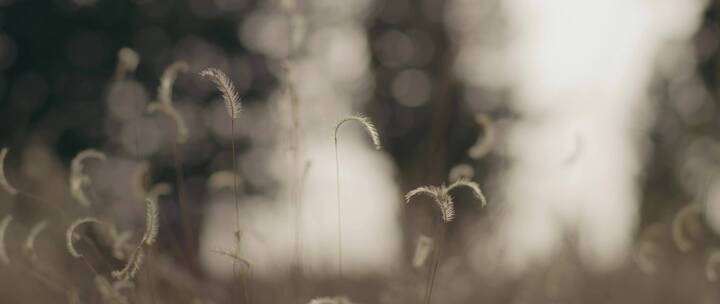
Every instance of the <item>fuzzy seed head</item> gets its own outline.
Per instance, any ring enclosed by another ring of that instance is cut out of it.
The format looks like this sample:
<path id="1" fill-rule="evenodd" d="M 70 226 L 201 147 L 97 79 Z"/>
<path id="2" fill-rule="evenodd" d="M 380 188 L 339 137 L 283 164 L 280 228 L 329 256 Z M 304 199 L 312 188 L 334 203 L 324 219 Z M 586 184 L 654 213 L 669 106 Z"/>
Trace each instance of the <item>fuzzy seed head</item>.
<path id="1" fill-rule="evenodd" d="M 147 198 L 151 200 L 156 202 L 158 201 L 160 196 L 168 195 L 172 193 L 173 189 L 172 185 L 171 185 L 167 183 L 160 183 L 153 185 L 147 195 Z"/>
<path id="2" fill-rule="evenodd" d="M 156 240 L 158 234 L 159 224 L 159 212 L 158 207 L 156 201 L 148 198 L 146 201 L 146 228 L 145 232 L 143 236 L 143 242 L 147 245 L 153 245 Z"/>
<path id="3" fill-rule="evenodd" d="M 143 263 L 145 246 L 153 245 L 156 240 L 158 232 L 158 216 L 159 214 L 158 207 L 155 201 L 150 199 L 146 199 L 146 228 L 141 241 L 132 252 L 126 264 L 123 269 L 114 271 L 111 273 L 113 277 L 119 280 L 132 280 L 139 270 Z"/>
<path id="4" fill-rule="evenodd" d="M 455 188 L 464 186 L 471 189 L 474 196 L 477 199 L 481 202 L 481 207 L 487 206 L 487 201 L 485 197 L 478 184 L 472 181 L 462 178 L 456 181 L 446 188 L 446 191 L 449 192 Z"/>
<path id="5" fill-rule="evenodd" d="M 83 218 L 80 218 L 72 222 L 66 231 L 66 245 L 67 249 L 72 257 L 79 258 L 83 256 L 78 252 L 74 246 L 74 242 L 77 240 L 77 236 L 75 233 L 76 229 L 83 224 L 90 223 L 94 223 L 99 224 L 103 223 L 99 219 L 91 217 L 87 217 Z"/>
<path id="6" fill-rule="evenodd" d="M 71 163 L 70 180 L 70 192 L 76 202 L 85 207 L 89 207 L 91 203 L 89 199 L 83 190 L 83 187 L 91 183 L 88 175 L 84 174 L 83 170 L 84 168 L 83 161 L 90 158 L 101 160 L 106 160 L 107 156 L 103 153 L 92 149 L 88 149 L 80 152 L 74 157 Z"/>
<path id="7" fill-rule="evenodd" d="M 140 61 L 140 57 L 138 53 L 132 49 L 125 47 L 118 51 L 118 60 L 117 67 L 115 73 L 115 80 L 124 80 L 127 74 L 135 72 Z"/>
<path id="8" fill-rule="evenodd" d="M 158 88 L 158 94 L 157 98 L 159 102 L 168 105 L 172 105 L 172 87 L 179 73 L 185 72 L 189 69 L 189 65 L 183 61 L 179 61 L 173 63 L 166 68 L 163 73 L 160 80 L 160 84 Z"/>
<path id="9" fill-rule="evenodd" d="M 453 197 L 449 193 L 452 189 L 462 186 L 468 187 L 473 191 L 473 195 L 481 202 L 481 206 L 485 206 L 487 203 L 483 194 L 478 185 L 474 182 L 464 179 L 459 179 L 449 186 L 443 185 L 439 187 L 435 186 L 422 186 L 408 192 L 405 196 L 406 203 L 409 203 L 414 196 L 422 194 L 429 196 L 436 202 L 441 212 L 443 222 L 448 223 L 455 217 L 455 213 Z"/>
<path id="10" fill-rule="evenodd" d="M 410 191 L 405 195 L 406 203 L 409 203 L 414 196 L 422 194 L 430 197 L 434 200 L 438 207 L 441 213 L 441 219 L 446 223 L 450 222 L 454 218 L 455 212 L 454 207 L 454 203 L 451 196 L 447 194 L 447 189 L 443 186 L 444 187 L 428 186 L 422 186 Z"/>
<path id="11" fill-rule="evenodd" d="M 119 280 L 132 280 L 138 272 L 144 261 L 144 252 L 142 246 L 135 249 L 131 255 L 127 263 L 123 269 L 111 272 L 112 277 Z"/>
<path id="12" fill-rule="evenodd" d="M 219 70 L 214 68 L 207 68 L 200 73 L 200 76 L 213 82 L 217 88 L 222 94 L 229 117 L 232 119 L 238 118 L 241 111 L 241 105 L 239 95 L 231 81 L 226 74 Z"/>
<path id="13" fill-rule="evenodd" d="M 345 122 L 354 121 L 358 122 L 365 130 L 371 138 L 375 149 L 378 150 L 382 148 L 381 144 L 379 134 L 375 126 L 369 118 L 365 116 L 360 114 L 349 116 L 341 120 L 336 124 L 334 134 L 334 139 L 337 144 L 338 135 L 337 134 L 339 129 Z"/>

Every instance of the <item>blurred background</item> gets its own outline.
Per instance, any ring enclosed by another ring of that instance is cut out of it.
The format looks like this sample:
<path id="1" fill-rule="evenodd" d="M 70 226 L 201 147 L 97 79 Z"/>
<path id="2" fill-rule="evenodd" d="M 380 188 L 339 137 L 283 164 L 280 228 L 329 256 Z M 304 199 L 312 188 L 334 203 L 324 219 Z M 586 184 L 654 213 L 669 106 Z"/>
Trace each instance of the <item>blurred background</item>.
<path id="1" fill-rule="evenodd" d="M 0 303 L 423 303 L 432 284 L 431 303 L 718 303 L 720 259 L 720 107 L 720 3 L 709 0 L 416 0 L 0 0 L 0 148 L 8 148 L 2 170 L 11 188 L 0 191 L 0 217 L 13 216 L 0 235 L 7 258 L 0 269 Z M 128 246 L 139 243 L 144 229 L 146 196 L 159 198 L 159 235 L 131 287 L 117 282 L 109 275 L 127 262 L 127 248 L 113 244 L 123 233 Z M 445 224 L 432 197 L 416 196 L 406 205 L 404 194 L 422 185 L 447 186 L 461 177 L 478 183 L 488 201 L 484 208 L 467 188 L 452 190 L 456 219 Z M 198 74 L 209 66 L 225 72 L 237 88 L 244 109 L 232 124 L 216 86 Z M 84 257 L 72 258 L 66 248 L 66 231 L 75 218 L 96 217 L 113 226 L 85 225 L 77 230 L 85 242 L 76 241 Z M 378 129 L 382 148 L 377 151 L 361 125 L 354 121 L 335 127 L 342 118 L 359 113 L 368 117 Z M 169 84 L 173 112 L 152 111 Z M 74 158 L 86 148 L 103 152 L 106 159 L 87 158 L 75 169 Z M 251 264 L 252 272 L 244 270 L 217 249 L 233 252 Z M 176 79 L 166 69 L 176 63 L 177 70 Z"/>

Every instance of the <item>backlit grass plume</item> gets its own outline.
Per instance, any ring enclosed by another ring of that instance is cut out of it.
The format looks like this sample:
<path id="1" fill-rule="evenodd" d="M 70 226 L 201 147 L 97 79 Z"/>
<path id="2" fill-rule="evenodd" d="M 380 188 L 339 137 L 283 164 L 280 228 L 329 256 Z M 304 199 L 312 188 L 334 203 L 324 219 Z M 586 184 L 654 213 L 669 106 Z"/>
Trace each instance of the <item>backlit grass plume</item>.
<path id="1" fill-rule="evenodd" d="M 70 192 L 76 202 L 85 207 L 89 207 L 91 203 L 86 194 L 84 193 L 83 188 L 91 183 L 90 177 L 83 172 L 84 166 L 83 161 L 87 159 L 91 159 L 106 160 L 106 155 L 99 151 L 91 149 L 87 149 L 80 152 L 74 157 L 71 163 L 70 182 Z"/>
<path id="2" fill-rule="evenodd" d="M 132 73 L 136 70 L 138 65 L 140 61 L 140 57 L 138 53 L 132 49 L 125 47 L 118 51 L 117 57 L 118 61 L 114 77 L 116 81 L 123 80 L 127 74 Z"/>
<path id="3" fill-rule="evenodd" d="M 157 183 L 151 187 L 147 194 L 147 198 L 148 198 L 156 202 L 159 201 L 159 197 L 162 196 L 171 194 L 173 190 L 173 186 L 168 183 Z"/>
<path id="4" fill-rule="evenodd" d="M 471 189 L 475 198 L 478 199 L 483 207 L 487 204 L 486 198 L 477 183 L 464 179 L 460 179 L 447 186 L 443 185 L 439 186 L 422 186 L 408 192 L 405 196 L 406 203 L 410 203 L 411 199 L 417 195 L 421 194 L 429 196 L 437 203 L 442 216 L 441 218 L 443 222 L 448 223 L 455 217 L 455 211 L 453 197 L 448 193 L 453 189 L 464 186 Z"/>
<path id="5" fill-rule="evenodd" d="M 10 260 L 5 243 L 5 236 L 7 233 L 8 228 L 13 219 L 13 215 L 7 214 L 0 222 L 0 262 L 6 265 L 9 265 L 11 261 Z"/>
<path id="6" fill-rule="evenodd" d="M 38 257 L 35 247 L 36 240 L 40 233 L 47 228 L 48 222 L 46 221 L 40 221 L 35 224 L 31 229 L 28 235 L 25 240 L 23 247 L 23 252 L 29 260 L 33 263 L 37 261 Z"/>
<path id="7" fill-rule="evenodd" d="M 189 65 L 183 61 L 179 61 L 173 63 L 165 69 L 160 80 L 160 84 L 158 88 L 157 97 L 158 101 L 164 104 L 168 105 L 172 105 L 172 87 L 179 73 L 185 72 L 189 69 Z"/>
<path id="8" fill-rule="evenodd" d="M 478 198 L 483 208 L 487 203 L 485 197 L 477 183 L 464 179 L 460 179 L 447 186 L 443 185 L 439 186 L 422 186 L 408 192 L 405 196 L 406 203 L 410 203 L 412 198 L 419 194 L 430 196 L 438 206 L 441 213 L 441 221 L 446 224 L 453 220 L 455 216 L 455 211 L 453 199 L 449 192 L 458 187 L 466 187 L 470 189 L 477 200 Z M 439 264 L 440 250 L 444 233 L 440 232 L 435 232 L 436 234 L 434 238 L 438 240 L 435 248 L 433 268 L 431 270 L 426 288 L 425 303 L 430 303 L 432 295 L 433 286 Z M 444 231 L 442 224 L 438 229 Z"/>
<path id="9" fill-rule="evenodd" d="M 74 242 L 80 238 L 75 234 L 75 230 L 80 226 L 87 223 L 103 224 L 99 219 L 91 217 L 86 217 L 84 218 L 80 218 L 72 222 L 70 226 L 66 229 L 66 245 L 67 249 L 71 256 L 77 258 L 81 258 L 82 254 L 79 253 L 74 246 Z"/>
<path id="10" fill-rule="evenodd" d="M 159 229 L 159 212 L 158 207 L 156 201 L 147 198 L 146 203 L 146 227 L 145 231 L 143 235 L 142 242 L 149 246 L 154 244 L 157 238 L 158 233 Z"/>
<path id="11" fill-rule="evenodd" d="M 7 155 L 8 151 L 8 148 L 4 148 L 0 149 L 0 187 L 1 187 L 7 192 L 11 195 L 15 195 L 18 194 L 18 190 L 12 186 L 9 182 L 5 173 L 5 159 Z"/>
<path id="12" fill-rule="evenodd" d="M 155 243 L 158 232 L 159 222 L 159 210 L 156 202 L 150 199 L 146 199 L 146 227 L 140 242 L 133 251 L 130 256 L 125 267 L 120 270 L 114 271 L 111 273 L 114 278 L 121 280 L 132 280 L 140 269 L 144 259 L 144 247 L 153 245 Z"/>
<path id="13" fill-rule="evenodd" d="M 227 111 L 231 119 L 237 119 L 241 111 L 241 105 L 239 95 L 235 87 L 225 73 L 215 68 L 207 68 L 200 73 L 200 76 L 213 82 L 217 88 L 222 94 Z"/>
<path id="14" fill-rule="evenodd" d="M 369 118 L 365 116 L 360 114 L 356 114 L 347 117 L 341 120 L 335 125 L 334 134 L 334 139 L 336 146 L 338 139 L 338 132 L 341 126 L 347 122 L 355 121 L 361 125 L 365 130 L 371 138 L 375 149 L 377 150 L 381 149 L 381 145 L 378 131 L 373 123 Z"/>
<path id="15" fill-rule="evenodd" d="M 207 68 L 200 73 L 200 76 L 213 82 L 222 95 L 230 121 L 232 158 L 233 192 L 235 207 L 235 219 L 236 225 L 235 230 L 240 231 L 240 213 L 238 187 L 238 177 L 236 172 L 237 168 L 236 151 L 235 126 L 235 119 L 239 118 L 241 110 L 240 96 L 232 82 L 226 74 L 219 70 L 214 68 Z M 233 271 L 236 266 L 236 262 L 233 262 Z"/>
<path id="16" fill-rule="evenodd" d="M 347 122 L 355 121 L 361 125 L 370 136 L 375 149 L 377 150 L 381 149 L 379 134 L 375 126 L 369 118 L 363 115 L 356 114 L 347 117 L 339 121 L 335 126 L 333 135 L 335 152 L 336 168 L 336 184 L 337 206 L 338 252 L 338 270 L 340 275 L 342 275 L 342 235 L 341 231 L 342 227 L 341 214 L 340 173 L 339 164 L 338 141 L 338 132 L 341 126 Z"/>
<path id="17" fill-rule="evenodd" d="M 685 235 L 685 229 L 688 222 L 700 214 L 702 210 L 702 206 L 698 203 L 693 203 L 686 205 L 681 209 L 677 213 L 673 219 L 672 224 L 672 237 L 674 242 L 680 251 L 685 252 L 690 251 L 693 247 L 692 241 L 689 237 Z"/>
<path id="18" fill-rule="evenodd" d="M 186 71 L 190 68 L 187 63 L 180 61 L 172 64 L 166 68 L 160 80 L 160 84 L 157 91 L 157 100 L 148 104 L 147 109 L 148 112 L 153 113 L 158 112 L 166 115 L 173 120 L 176 126 L 176 142 L 182 144 L 187 141 L 189 134 L 189 130 L 184 119 L 178 110 L 173 106 L 172 97 L 172 87 L 179 73 Z"/>

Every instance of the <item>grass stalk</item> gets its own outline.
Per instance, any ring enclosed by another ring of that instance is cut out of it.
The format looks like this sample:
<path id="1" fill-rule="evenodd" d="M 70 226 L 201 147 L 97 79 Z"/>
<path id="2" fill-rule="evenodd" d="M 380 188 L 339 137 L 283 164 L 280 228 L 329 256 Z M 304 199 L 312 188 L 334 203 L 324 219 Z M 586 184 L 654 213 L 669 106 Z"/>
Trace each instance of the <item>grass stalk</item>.
<path id="1" fill-rule="evenodd" d="M 340 128 L 344 123 L 352 121 L 359 123 L 371 138 L 375 149 L 380 150 L 381 146 L 378 132 L 375 126 L 368 117 L 361 115 L 351 115 L 341 120 L 335 125 L 333 138 L 334 140 L 335 155 L 336 175 L 337 210 L 337 231 L 338 269 L 338 273 L 341 278 L 343 274 L 342 267 L 342 235 L 341 204 L 340 181 L 339 156 L 338 147 L 338 132 Z"/>
<path id="2" fill-rule="evenodd" d="M 227 75 L 218 69 L 208 68 L 200 72 L 200 76 L 213 82 L 222 95 L 230 121 L 232 153 L 233 192 L 235 207 L 236 228 L 234 232 L 240 232 L 239 207 L 239 196 L 238 191 L 236 151 L 235 126 L 235 119 L 237 119 L 242 109 L 238 92 L 233 84 Z M 236 272 L 236 260 L 233 264 L 234 279 L 239 283 L 239 278 Z M 236 248 L 239 248 L 239 240 L 236 239 Z"/>
<path id="3" fill-rule="evenodd" d="M 183 242 L 186 261 L 190 269 L 194 269 L 194 246 L 193 242 L 194 238 L 188 217 L 187 206 L 184 187 L 184 174 L 182 164 L 182 157 L 179 145 L 179 143 L 175 143 L 174 148 L 174 164 L 175 168 L 178 197 L 178 202 L 184 237 L 184 242 Z"/>

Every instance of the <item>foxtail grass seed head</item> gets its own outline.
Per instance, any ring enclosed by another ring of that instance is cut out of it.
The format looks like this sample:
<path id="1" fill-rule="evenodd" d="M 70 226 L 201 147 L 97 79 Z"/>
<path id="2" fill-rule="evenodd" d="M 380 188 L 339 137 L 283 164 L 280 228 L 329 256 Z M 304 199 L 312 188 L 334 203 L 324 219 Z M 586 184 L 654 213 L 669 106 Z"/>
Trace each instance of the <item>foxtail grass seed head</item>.
<path id="1" fill-rule="evenodd" d="M 146 199 L 146 229 L 142 239 L 144 244 L 149 245 L 147 246 L 153 245 L 156 240 L 158 234 L 159 224 L 159 212 L 157 202 L 151 199 Z"/>
<path id="2" fill-rule="evenodd" d="M 421 194 L 426 195 L 430 197 L 435 201 L 439 208 L 443 222 L 447 223 L 453 220 L 455 214 L 454 205 L 452 198 L 447 192 L 444 186 L 440 187 L 432 186 L 422 186 L 410 191 L 405 195 L 406 203 L 410 203 L 411 199 L 417 195 Z"/>
<path id="3" fill-rule="evenodd" d="M 73 257 L 78 258 L 82 257 L 82 254 L 79 253 L 74 246 L 74 242 L 80 238 L 75 234 L 75 230 L 80 226 L 87 223 L 93 223 L 100 224 L 102 223 L 99 219 L 91 217 L 86 217 L 84 218 L 80 218 L 72 222 L 70 226 L 66 229 L 66 246 L 69 254 Z"/>
<path id="4" fill-rule="evenodd" d="M 139 270 L 143 263 L 144 255 L 144 247 L 153 245 L 155 243 L 158 233 L 159 221 L 158 223 L 159 212 L 158 207 L 156 202 L 150 199 L 146 199 L 146 227 L 140 242 L 131 254 L 126 264 L 123 269 L 111 272 L 111 275 L 118 280 L 132 280 Z"/>
<path id="5" fill-rule="evenodd" d="M 471 181 L 461 179 L 448 186 L 443 185 L 439 187 L 435 186 L 422 186 L 408 192 L 405 196 L 406 203 L 409 203 L 414 196 L 422 194 L 431 197 L 437 204 L 441 213 L 441 219 L 446 223 L 450 222 L 455 216 L 455 212 L 453 198 L 448 192 L 458 187 L 464 186 L 469 188 L 472 190 L 473 194 L 481 203 L 481 207 L 484 207 L 487 203 L 485 197 L 477 184 Z"/>
<path id="6" fill-rule="evenodd" d="M 133 258 L 134 262 L 131 268 L 130 266 L 129 272 L 125 278 L 125 280 L 130 280 L 134 278 L 136 276 L 144 262 L 145 254 L 144 250 L 142 249 L 137 252 L 134 259 Z"/>
<path id="7" fill-rule="evenodd" d="M 482 129 L 482 135 L 478 138 L 476 142 L 468 151 L 468 156 L 474 160 L 478 160 L 489 153 L 494 145 L 496 133 L 494 124 L 492 120 L 489 115 L 485 114 L 478 114 L 474 117 L 476 122 Z"/>
<path id="8" fill-rule="evenodd" d="M 70 183 L 70 192 L 76 202 L 85 207 L 88 207 L 92 204 L 83 190 L 83 187 L 89 185 L 91 181 L 89 176 L 83 172 L 84 166 L 83 161 L 87 159 L 91 159 L 106 160 L 107 156 L 103 153 L 92 149 L 88 149 L 82 151 L 75 156 L 71 162 Z"/>
<path id="9" fill-rule="evenodd" d="M 40 221 L 33 226 L 30 231 L 24 243 L 23 249 L 23 253 L 27 256 L 30 261 L 34 263 L 38 258 L 37 251 L 36 253 L 35 246 L 36 240 L 39 234 L 47 228 L 48 222 L 46 221 Z"/>
<path id="10" fill-rule="evenodd" d="M 673 241 L 681 252 L 688 252 L 693 248 L 693 244 L 691 239 L 685 234 L 685 229 L 688 222 L 698 215 L 701 211 L 701 205 L 698 203 L 693 203 L 686 205 L 675 214 L 677 215 L 673 218 L 672 225 L 672 235 Z"/>
<path id="11" fill-rule="evenodd" d="M 147 198 L 155 202 L 159 202 L 159 197 L 171 194 L 173 191 L 173 186 L 168 183 L 157 183 L 151 187 L 147 195 Z"/>
<path id="12" fill-rule="evenodd" d="M 705 267 L 706 278 L 711 282 L 715 282 L 718 281 L 718 274 L 717 272 L 718 264 L 720 264 L 720 248 L 713 248 L 710 252 L 707 259 Z"/>
<path id="13" fill-rule="evenodd" d="M 341 120 L 336 124 L 334 134 L 334 139 L 337 144 L 338 135 L 337 134 L 340 127 L 345 123 L 351 121 L 355 121 L 359 123 L 365 130 L 371 138 L 375 149 L 378 150 L 382 148 L 381 144 L 379 134 L 375 126 L 369 118 L 363 115 L 357 114 L 345 118 Z"/>
<path id="14" fill-rule="evenodd" d="M 7 214 L 0 222 L 0 262 L 6 265 L 9 265 L 11 261 L 10 260 L 5 243 L 5 236 L 7 233 L 8 228 L 13 219 L 13 215 Z"/>
<path id="15" fill-rule="evenodd" d="M 200 76 L 213 82 L 217 88 L 222 94 L 223 98 L 228 114 L 231 119 L 237 119 L 241 111 L 241 105 L 239 95 L 231 81 L 226 74 L 219 70 L 214 68 L 207 68 L 200 73 Z"/>
<path id="16" fill-rule="evenodd" d="M 158 88 L 158 94 L 157 98 L 159 102 L 168 105 L 172 105 L 172 88 L 175 81 L 179 73 L 188 71 L 189 66 L 186 62 L 182 61 L 177 61 L 168 66 L 164 71 L 162 75 L 160 80 L 160 84 Z"/>
<path id="17" fill-rule="evenodd" d="M 140 246 L 131 254 L 130 258 L 124 268 L 120 270 L 111 272 L 112 277 L 118 280 L 132 280 L 138 272 L 144 261 L 144 252 L 142 246 Z"/>
<path id="18" fill-rule="evenodd" d="M 18 192 L 18 190 L 12 186 L 9 182 L 5 173 L 5 160 L 8 152 L 8 148 L 4 148 L 0 149 L 0 187 L 1 187 L 12 196 L 16 195 Z"/>
<path id="19" fill-rule="evenodd" d="M 116 70 L 115 75 L 115 80 L 123 80 L 127 74 L 134 73 L 140 61 L 140 57 L 137 52 L 130 48 L 124 47 L 118 51 L 118 61 Z"/>
<path id="20" fill-rule="evenodd" d="M 91 149 L 87 149 L 78 153 L 73 159 L 71 163 L 71 171 L 77 172 L 81 173 L 84 168 L 83 161 L 88 159 L 107 160 L 107 155 L 97 150 Z"/>
<path id="21" fill-rule="evenodd" d="M 466 179 L 459 179 L 446 188 L 446 193 L 458 187 L 466 187 L 472 190 L 473 196 L 481 202 L 481 207 L 487 206 L 487 201 L 482 191 L 477 183 L 470 181 Z"/>
<path id="22" fill-rule="evenodd" d="M 157 100 L 148 104 L 147 109 L 148 113 L 154 113 L 159 112 L 169 117 L 174 123 L 176 127 L 176 142 L 182 144 L 186 142 L 189 136 L 189 130 L 181 113 L 173 106 L 172 95 L 172 87 L 179 73 L 186 71 L 190 68 L 187 63 L 180 61 L 172 64 L 165 69 L 161 78 L 157 94 Z"/>

